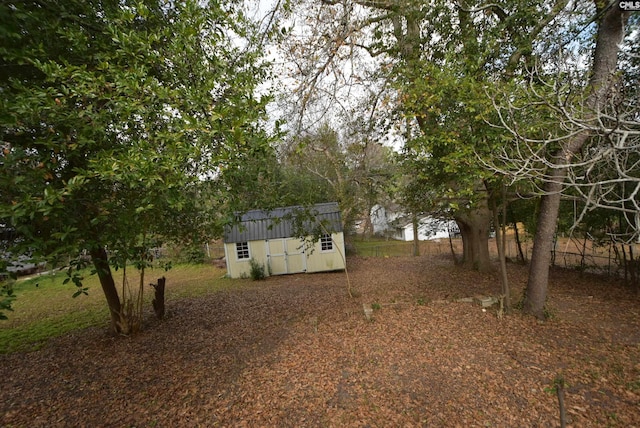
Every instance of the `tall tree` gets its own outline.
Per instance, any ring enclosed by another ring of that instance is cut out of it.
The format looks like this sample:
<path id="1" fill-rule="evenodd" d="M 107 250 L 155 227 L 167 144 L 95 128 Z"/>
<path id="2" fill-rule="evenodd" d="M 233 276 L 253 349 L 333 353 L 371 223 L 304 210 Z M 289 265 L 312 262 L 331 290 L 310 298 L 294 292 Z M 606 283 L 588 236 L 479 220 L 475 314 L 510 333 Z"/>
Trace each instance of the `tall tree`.
<path id="1" fill-rule="evenodd" d="M 326 0 L 322 2 L 304 2 L 305 10 L 317 20 L 296 39 L 303 42 L 286 44 L 287 52 L 294 52 L 303 58 L 295 61 L 294 75 L 298 82 L 295 93 L 303 112 L 324 107 L 322 103 L 314 103 L 320 94 L 337 99 L 341 108 L 348 97 L 363 91 L 345 89 L 363 86 L 363 82 L 370 82 L 380 95 L 381 103 L 373 104 L 379 112 L 394 110 L 396 114 L 384 120 L 375 115 L 370 116 L 382 123 L 395 123 L 404 135 L 407 127 L 414 127 L 407 140 L 408 152 L 423 152 L 425 168 L 439 172 L 431 181 L 429 191 L 438 187 L 442 198 L 453 196 L 451 206 L 456 209 L 456 218 L 463 233 L 466 263 L 481 269 L 489 265 L 488 234 L 491 215 L 488 205 L 488 191 L 482 178 L 488 174 L 475 160 L 474 150 L 479 145 L 500 143 L 498 132 L 486 126 L 481 113 L 488 108 L 483 86 L 497 80 L 507 81 L 532 62 L 535 42 L 567 4 L 568 0 L 500 2 L 455 2 L 435 1 L 428 4 L 412 1 L 364 1 L 346 2 Z"/>
<path id="2" fill-rule="evenodd" d="M 327 124 L 323 124 L 316 133 L 309 133 L 303 137 L 292 141 L 284 158 L 285 170 L 295 171 L 296 179 L 316 184 L 311 191 L 316 198 L 325 198 L 313 202 L 326 202 L 327 199 L 336 201 L 340 204 L 344 225 L 348 228 L 378 201 L 387 190 L 386 186 L 391 173 L 391 158 L 389 149 L 371 141 L 359 134 L 349 135 L 340 134 Z"/>
<path id="3" fill-rule="evenodd" d="M 592 6 L 592 17 L 587 24 L 596 23 L 595 44 L 586 47 L 591 56 L 589 73 L 572 72 L 569 76 L 573 79 L 565 86 L 567 71 L 560 66 L 554 77 L 540 70 L 531 86 L 534 101 L 523 110 L 529 118 L 537 118 L 534 128 L 520 118 L 514 122 L 502 116 L 502 123 L 516 138 L 516 148 L 504 157 L 512 167 L 501 170 L 518 178 L 534 178 L 540 185 L 541 197 L 529 277 L 525 292 L 524 311 L 543 319 L 548 285 L 549 267 L 562 194 L 568 183 L 585 201 L 585 210 L 607 205 L 635 217 L 638 211 L 637 198 L 633 194 L 633 189 L 640 189 L 637 152 L 638 148 L 637 109 L 625 110 L 618 107 L 628 104 L 620 90 L 618 60 L 625 33 L 625 24 L 628 18 L 615 1 L 604 2 L 595 1 Z M 546 129 L 541 128 L 543 121 L 554 124 Z M 551 96 L 542 102 L 540 96 L 544 92 Z M 567 55 L 567 49 L 560 47 L 557 51 Z M 536 133 L 543 137 L 531 138 Z M 628 117 L 631 110 L 635 116 Z"/>
<path id="4" fill-rule="evenodd" d="M 252 28 L 234 2 L 181 2 L 112 0 L 102 1 L 50 1 L 26 0 L 0 3 L 0 164 L 0 223 L 16 232 L 12 252 L 30 251 L 47 258 L 89 251 L 109 307 L 114 331 L 123 332 L 122 307 L 109 262 L 126 263 L 137 249 L 150 245 L 149 237 L 196 239 L 206 233 L 210 217 L 202 203 L 203 179 L 214 179 L 247 151 L 268 141 L 255 129 L 264 109 L 264 101 L 252 95 L 266 73 L 253 41 Z M 114 253 L 126 256 L 110 260 Z"/>

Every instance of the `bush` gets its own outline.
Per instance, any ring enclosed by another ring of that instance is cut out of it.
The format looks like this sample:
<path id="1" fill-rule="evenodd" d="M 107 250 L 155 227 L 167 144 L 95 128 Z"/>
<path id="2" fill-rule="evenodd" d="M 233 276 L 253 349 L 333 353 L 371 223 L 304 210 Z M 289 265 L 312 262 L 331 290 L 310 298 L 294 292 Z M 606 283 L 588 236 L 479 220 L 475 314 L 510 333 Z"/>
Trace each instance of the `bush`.
<path id="1" fill-rule="evenodd" d="M 163 249 L 164 250 L 158 253 L 164 258 L 171 260 L 175 263 L 182 264 L 201 264 L 205 262 L 206 256 L 203 246 L 198 244 L 188 244 L 186 245 L 169 245 Z"/>
<path id="2" fill-rule="evenodd" d="M 266 278 L 265 269 L 264 265 L 258 263 L 255 259 L 251 258 L 250 261 L 250 275 L 253 281 L 254 280 L 263 280 Z"/>
<path id="3" fill-rule="evenodd" d="M 12 311 L 12 304 L 15 298 L 13 291 L 13 280 L 7 280 L 7 282 L 3 284 L 0 283 L 0 316 L 0 320 L 6 320 L 7 318 L 3 311 Z M 3 280 L 0 278 L 0 282 Z"/>
<path id="4" fill-rule="evenodd" d="M 200 264 L 204 263 L 205 259 L 205 251 L 201 245 L 191 245 L 186 248 L 186 253 L 185 255 L 188 262 L 194 264 Z"/>

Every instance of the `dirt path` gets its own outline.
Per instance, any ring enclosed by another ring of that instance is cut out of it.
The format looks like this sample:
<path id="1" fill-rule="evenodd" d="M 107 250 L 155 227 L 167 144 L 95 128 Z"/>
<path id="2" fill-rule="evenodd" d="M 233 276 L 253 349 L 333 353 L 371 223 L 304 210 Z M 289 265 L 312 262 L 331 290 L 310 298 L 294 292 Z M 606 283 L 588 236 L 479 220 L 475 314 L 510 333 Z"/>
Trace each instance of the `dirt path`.
<path id="1" fill-rule="evenodd" d="M 517 314 L 499 319 L 492 308 L 484 312 L 478 305 L 456 301 L 464 297 L 499 293 L 498 274 L 481 275 L 453 267 L 446 259 L 409 258 L 351 258 L 349 275 L 356 297 L 349 299 L 345 273 L 335 273 L 278 277 L 202 298 L 167 303 L 172 316 L 161 323 L 151 321 L 143 333 L 131 338 L 112 338 L 102 329 L 89 329 L 55 340 L 38 352 L 0 356 L 0 427 L 108 426 L 112 427 L 193 426 L 264 427 L 559 426 L 557 398 L 552 389 L 556 378 L 561 375 L 567 384 L 565 401 L 571 426 L 640 426 L 640 303 L 632 294 L 617 284 L 564 272 L 554 272 L 549 303 L 552 319 L 544 324 Z M 527 272 L 519 266 L 510 266 L 516 296 L 520 296 Z M 363 302 L 374 307 L 373 319 L 367 320 L 363 313 Z"/>

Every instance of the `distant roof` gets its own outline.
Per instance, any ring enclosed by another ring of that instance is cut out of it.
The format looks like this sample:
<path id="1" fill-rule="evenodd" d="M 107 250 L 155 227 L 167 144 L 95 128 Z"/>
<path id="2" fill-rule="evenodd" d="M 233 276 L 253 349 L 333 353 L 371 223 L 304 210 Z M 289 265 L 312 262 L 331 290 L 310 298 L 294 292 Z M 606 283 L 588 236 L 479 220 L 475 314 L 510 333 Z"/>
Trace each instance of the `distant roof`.
<path id="1" fill-rule="evenodd" d="M 342 226 L 340 210 L 336 202 L 317 204 L 309 207 L 299 206 L 282 207 L 271 210 L 252 210 L 245 213 L 241 216 L 238 222 L 225 228 L 224 241 L 229 243 L 271 239 L 285 238 L 312 234 L 318 230 L 328 233 L 342 232 Z"/>

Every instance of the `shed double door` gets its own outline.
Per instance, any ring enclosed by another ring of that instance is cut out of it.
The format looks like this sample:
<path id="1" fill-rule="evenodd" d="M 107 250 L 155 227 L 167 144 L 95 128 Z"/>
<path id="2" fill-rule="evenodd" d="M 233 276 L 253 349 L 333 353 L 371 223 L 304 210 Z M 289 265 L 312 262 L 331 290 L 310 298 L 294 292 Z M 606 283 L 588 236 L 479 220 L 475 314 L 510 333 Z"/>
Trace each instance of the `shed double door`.
<path id="1" fill-rule="evenodd" d="M 306 272 L 306 256 L 304 250 L 304 243 L 297 239 L 272 239 L 266 241 L 267 255 L 269 263 L 270 273 L 272 275 L 290 274 L 295 273 Z"/>

